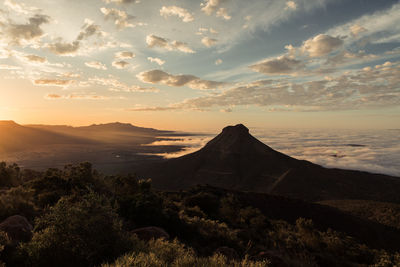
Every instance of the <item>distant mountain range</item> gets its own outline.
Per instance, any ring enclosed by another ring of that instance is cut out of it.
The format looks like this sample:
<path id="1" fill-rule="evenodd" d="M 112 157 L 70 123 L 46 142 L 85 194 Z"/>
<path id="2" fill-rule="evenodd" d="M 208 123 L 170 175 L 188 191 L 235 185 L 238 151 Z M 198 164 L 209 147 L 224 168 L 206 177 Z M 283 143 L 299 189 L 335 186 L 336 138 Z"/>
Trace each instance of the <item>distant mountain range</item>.
<path id="1" fill-rule="evenodd" d="M 101 124 L 79 127 L 74 127 L 62 125 L 57 126 L 47 125 L 22 125 L 18 124 L 13 121 L 0 121 L 0 152 L 11 152 L 15 151 L 28 150 L 33 147 L 60 144 L 90 144 L 103 143 L 134 144 L 141 144 L 153 142 L 156 136 L 163 135 L 174 133 L 169 131 L 162 131 L 150 128 L 139 127 L 126 123 L 115 123 Z"/>
<path id="2" fill-rule="evenodd" d="M 8 152 L 24 150 L 30 149 L 33 147 L 38 146 L 58 144 L 82 144 L 93 143 L 93 140 L 83 137 L 78 137 L 65 134 L 61 132 L 57 132 L 49 131 L 45 129 L 23 126 L 18 124 L 13 121 L 0 121 L 0 152 Z"/>
<path id="3" fill-rule="evenodd" d="M 160 163 L 154 163 L 143 167 L 138 172 L 140 176 L 151 178 L 155 187 L 164 190 L 177 190 L 186 189 L 199 184 L 205 184 L 228 189 L 266 193 L 311 201 L 316 201 L 336 199 L 362 199 L 400 203 L 400 178 L 386 175 L 358 171 L 338 169 L 329 169 L 310 162 L 293 158 L 272 149 L 252 136 L 244 125 L 239 124 L 235 126 L 229 126 L 223 129 L 221 133 L 209 142 L 201 149 L 195 152 L 178 158 L 170 159 Z"/>

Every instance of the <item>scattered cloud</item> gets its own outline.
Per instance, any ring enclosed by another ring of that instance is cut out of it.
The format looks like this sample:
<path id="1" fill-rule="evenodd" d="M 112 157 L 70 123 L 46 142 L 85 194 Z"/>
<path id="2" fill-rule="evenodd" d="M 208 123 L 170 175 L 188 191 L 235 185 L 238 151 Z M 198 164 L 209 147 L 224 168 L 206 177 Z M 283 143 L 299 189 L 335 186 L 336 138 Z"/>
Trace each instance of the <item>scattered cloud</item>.
<path id="1" fill-rule="evenodd" d="M 200 27 L 198 30 L 199 35 L 203 35 L 201 34 L 205 33 L 218 34 L 218 31 L 213 28 L 208 28 Z"/>
<path id="2" fill-rule="evenodd" d="M 148 57 L 147 59 L 151 62 L 154 62 L 161 66 L 162 65 L 166 62 L 165 61 L 159 58 Z"/>
<path id="3" fill-rule="evenodd" d="M 186 53 L 195 53 L 195 51 L 190 48 L 186 43 L 174 40 L 175 41 L 169 41 L 169 40 L 162 37 L 156 36 L 152 34 L 151 35 L 147 35 L 146 40 L 147 45 L 151 48 L 158 47 L 163 48 L 169 51 L 180 51 Z"/>
<path id="4" fill-rule="evenodd" d="M 320 34 L 303 42 L 302 51 L 308 54 L 309 56 L 314 57 L 318 57 L 326 55 L 336 50 L 341 47 L 342 47 L 343 43 L 343 40 L 339 38 L 330 36 L 325 34 Z"/>
<path id="5" fill-rule="evenodd" d="M 112 62 L 112 66 L 118 69 L 123 69 L 127 68 L 130 64 L 130 63 L 123 60 L 119 60 L 121 61 L 114 61 Z"/>
<path id="6" fill-rule="evenodd" d="M 267 59 L 259 63 L 250 66 L 251 69 L 257 72 L 264 73 L 262 74 L 277 75 L 281 75 L 290 74 L 300 70 L 304 68 L 304 64 L 302 61 L 291 58 L 288 56 L 284 55 L 275 58 Z"/>
<path id="7" fill-rule="evenodd" d="M 182 19 L 183 22 L 190 22 L 194 21 L 194 18 L 192 14 L 186 9 L 176 6 L 163 6 L 160 10 L 160 15 L 166 18 L 170 16 L 177 16 Z"/>
<path id="8" fill-rule="evenodd" d="M 101 35 L 100 28 L 101 27 L 97 25 L 92 21 L 88 19 L 85 19 L 85 23 L 82 27 L 80 32 L 74 41 L 70 43 L 66 42 L 63 41 L 62 38 L 58 38 L 56 42 L 48 45 L 49 50 L 55 54 L 62 56 L 75 56 L 80 48 L 81 48 L 81 43 L 88 38 L 95 35 Z"/>
<path id="9" fill-rule="evenodd" d="M 107 70 L 107 69 L 106 65 L 100 62 L 96 61 L 90 61 L 92 62 L 87 62 L 84 64 L 88 67 L 100 70 Z"/>
<path id="10" fill-rule="evenodd" d="M 210 47 L 215 45 L 217 42 L 217 40 L 212 38 L 207 37 L 203 37 L 201 41 L 203 45 L 207 46 L 205 47 Z"/>
<path id="11" fill-rule="evenodd" d="M 203 6 L 201 10 L 208 15 L 210 15 L 215 12 L 224 1 L 225 0 L 206 0 L 206 2 L 201 4 Z"/>
<path id="12" fill-rule="evenodd" d="M 0 70 L 18 70 L 22 68 L 18 66 L 4 64 L 0 64 Z"/>
<path id="13" fill-rule="evenodd" d="M 18 24 L 10 21 L 7 23 L 0 23 L 0 27 L 2 28 L 2 39 L 5 39 L 5 41 L 12 45 L 28 45 L 40 39 L 44 35 L 44 31 L 42 30 L 41 26 L 50 22 L 50 17 L 46 15 L 36 14 L 28 19 L 28 23 L 22 24 Z"/>
<path id="14" fill-rule="evenodd" d="M 75 83 L 75 80 L 69 80 L 51 79 L 37 79 L 32 82 L 36 85 L 45 86 L 54 86 L 67 87 L 67 86 L 72 84 Z"/>
<path id="15" fill-rule="evenodd" d="M 127 51 L 123 51 L 115 53 L 115 58 L 118 59 L 131 59 L 135 57 L 136 56 L 133 52 Z"/>
<path id="16" fill-rule="evenodd" d="M 31 54 L 27 55 L 26 55 L 23 57 L 27 60 L 31 62 L 38 63 L 46 63 L 47 61 L 48 60 L 44 57 L 39 56 Z"/>
<path id="17" fill-rule="evenodd" d="M 136 3 L 140 3 L 140 1 L 138 0 L 103 0 L 107 3 L 112 3 L 123 4 Z"/>
<path id="18" fill-rule="evenodd" d="M 62 95 L 51 93 L 46 95 L 45 94 L 45 99 L 52 100 L 62 99 L 79 100 L 100 100 L 119 99 L 124 99 L 124 97 L 112 97 L 94 94 L 76 94 Z"/>
<path id="19" fill-rule="evenodd" d="M 358 42 L 357 45 L 364 46 L 370 43 L 387 43 L 400 42 L 400 37 L 399 33 L 400 29 L 400 16 L 398 15 L 400 11 L 400 3 L 395 3 L 389 8 L 364 15 L 338 26 L 332 28 L 326 33 L 332 36 L 352 36 L 353 38 L 344 39 L 348 45 Z"/>
<path id="20" fill-rule="evenodd" d="M 132 108 L 126 109 L 126 111 L 166 111 L 175 110 L 178 108 L 172 107 L 136 107 Z"/>
<path id="21" fill-rule="evenodd" d="M 110 20 L 114 22 L 115 26 L 119 29 L 132 28 L 138 26 L 143 26 L 147 24 L 140 22 L 134 22 L 132 21 L 136 18 L 134 16 L 130 15 L 126 12 L 118 9 L 112 8 L 107 8 L 103 7 L 99 10 L 103 13 L 106 20 Z"/>
<path id="22" fill-rule="evenodd" d="M 91 84 L 99 85 L 108 87 L 109 91 L 118 92 L 156 92 L 160 91 L 157 88 L 153 87 L 144 87 L 136 85 L 127 85 L 127 84 L 120 81 L 115 77 L 109 76 L 111 77 L 106 78 L 98 77 L 90 78 L 88 82 Z"/>
<path id="23" fill-rule="evenodd" d="M 350 28 L 351 35 L 355 37 L 359 36 L 360 34 L 367 31 L 368 30 L 363 27 L 357 24 L 353 25 Z"/>
<path id="24" fill-rule="evenodd" d="M 202 8 L 201 10 L 206 14 L 208 15 L 212 15 L 215 11 L 217 17 L 220 17 L 226 20 L 230 20 L 232 18 L 231 17 L 228 13 L 227 9 L 222 7 L 219 7 L 227 0 L 206 0 L 206 2 L 201 4 Z"/>
<path id="25" fill-rule="evenodd" d="M 18 3 L 12 0 L 5 0 L 3 4 L 10 9 L 18 13 L 26 15 L 39 11 L 38 8 L 29 6 L 24 3 L 20 2 Z"/>
<path id="26" fill-rule="evenodd" d="M 230 20 L 231 18 L 231 17 L 228 13 L 227 9 L 225 8 L 221 8 L 216 12 L 216 16 L 219 17 L 220 17 L 226 20 Z"/>
<path id="27" fill-rule="evenodd" d="M 297 9 L 297 5 L 296 2 L 292 1 L 287 1 L 286 4 L 286 8 L 285 6 L 286 11 L 288 9 L 295 10 Z"/>
<path id="28" fill-rule="evenodd" d="M 161 70 L 152 70 L 148 71 L 142 72 L 137 75 L 137 78 L 141 81 L 145 83 L 158 84 L 166 84 L 164 85 L 179 87 L 184 86 L 188 86 L 189 88 L 202 90 L 215 89 L 225 86 L 226 84 L 222 82 L 211 81 L 207 80 L 203 80 L 193 75 L 173 75 L 168 73 Z"/>
<path id="29" fill-rule="evenodd" d="M 229 89 L 217 95 L 206 96 L 187 100 L 176 105 L 184 109 L 205 109 L 213 107 L 224 107 L 249 105 L 253 105 L 263 107 L 272 107 L 276 110 L 299 111 L 353 110 L 369 108 L 380 108 L 400 105 L 400 93 L 397 88 L 400 83 L 400 62 L 388 62 L 371 68 L 366 68 L 350 72 L 334 77 L 319 80 L 299 82 L 295 82 L 280 79 L 276 80 L 272 80 L 260 81 Z"/>

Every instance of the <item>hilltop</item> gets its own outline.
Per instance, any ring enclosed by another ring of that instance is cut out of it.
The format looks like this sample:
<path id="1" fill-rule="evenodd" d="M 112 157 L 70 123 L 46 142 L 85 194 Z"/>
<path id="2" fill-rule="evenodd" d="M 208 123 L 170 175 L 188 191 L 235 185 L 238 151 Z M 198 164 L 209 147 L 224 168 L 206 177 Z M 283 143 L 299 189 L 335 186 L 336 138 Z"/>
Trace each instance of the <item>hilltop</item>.
<path id="1" fill-rule="evenodd" d="M 266 193 L 280 195 L 312 201 L 336 199 L 364 199 L 400 203 L 400 178 L 381 174 L 376 174 L 359 171 L 326 168 L 304 160 L 298 160 L 274 150 L 251 135 L 247 127 L 241 124 L 225 127 L 222 132 L 210 141 L 201 149 L 193 153 L 144 167 L 138 172 L 144 177 L 148 177 L 152 179 L 155 187 L 164 190 L 181 190 L 200 184 L 207 184 L 228 189 Z"/>

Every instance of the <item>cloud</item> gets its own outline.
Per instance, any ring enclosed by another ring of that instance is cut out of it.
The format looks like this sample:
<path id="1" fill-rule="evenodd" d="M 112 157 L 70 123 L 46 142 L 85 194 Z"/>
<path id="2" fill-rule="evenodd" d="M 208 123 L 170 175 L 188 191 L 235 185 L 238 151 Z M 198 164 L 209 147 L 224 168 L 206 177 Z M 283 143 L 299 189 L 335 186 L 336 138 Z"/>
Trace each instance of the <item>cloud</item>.
<path id="1" fill-rule="evenodd" d="M 297 6 L 296 2 L 292 1 L 287 1 L 286 4 L 285 10 L 289 9 L 294 10 L 298 9 L 297 8 Z"/>
<path id="2" fill-rule="evenodd" d="M 119 99 L 125 99 L 122 97 L 111 97 L 94 94 L 75 94 L 77 93 L 66 95 L 61 95 L 52 93 L 45 95 L 45 99 L 52 100 L 62 99 L 81 100 L 100 100 Z"/>
<path id="3" fill-rule="evenodd" d="M 201 41 L 202 43 L 203 44 L 208 47 L 214 46 L 217 42 L 217 40 L 212 38 L 207 37 L 203 37 Z"/>
<path id="4" fill-rule="evenodd" d="M 368 30 L 363 27 L 357 24 L 350 26 L 350 31 L 352 36 L 356 37 L 360 35 L 360 33 L 366 32 Z"/>
<path id="5" fill-rule="evenodd" d="M 118 59 L 131 59 L 135 57 L 136 56 L 133 52 L 127 51 L 123 51 L 115 53 L 115 58 Z"/>
<path id="6" fill-rule="evenodd" d="M 290 74 L 295 72 L 304 68 L 304 64 L 302 61 L 291 58 L 288 56 L 284 55 L 276 58 L 268 59 L 265 60 L 261 62 L 250 66 L 251 69 L 257 72 L 263 73 L 264 74 L 277 75 L 281 75 Z"/>
<path id="7" fill-rule="evenodd" d="M 107 70 L 107 68 L 103 63 L 96 61 L 92 61 L 90 62 L 85 62 L 85 65 L 88 67 L 100 70 Z"/>
<path id="8" fill-rule="evenodd" d="M 113 21 L 117 28 L 120 29 L 128 28 L 128 27 L 132 28 L 138 26 L 142 26 L 146 24 L 141 22 L 132 23 L 135 18 L 134 16 L 130 15 L 124 11 L 113 8 L 107 8 L 103 7 L 99 9 L 104 15 L 105 19 Z"/>
<path id="9" fill-rule="evenodd" d="M 182 19 L 183 22 L 190 22 L 194 21 L 194 18 L 192 14 L 187 10 L 183 8 L 176 6 L 167 6 L 169 7 L 163 6 L 160 10 L 160 15 L 166 18 L 170 16 L 177 16 Z"/>
<path id="10" fill-rule="evenodd" d="M 94 84 L 109 87 L 109 91 L 120 92 L 156 92 L 160 91 L 157 88 L 153 87 L 143 87 L 136 85 L 128 85 L 120 81 L 114 77 L 105 78 L 95 77 L 94 78 L 90 78 L 88 82 L 91 84 Z"/>
<path id="11" fill-rule="evenodd" d="M 58 99 L 63 98 L 63 96 L 58 94 L 48 94 L 44 97 L 47 99 Z"/>
<path id="12" fill-rule="evenodd" d="M 19 70 L 22 68 L 18 66 L 17 66 L 2 64 L 0 64 L 0 70 Z"/>
<path id="13" fill-rule="evenodd" d="M 215 12 L 222 3 L 226 1 L 222 0 L 206 0 L 206 2 L 201 4 L 203 5 L 203 6 L 201 10 L 208 15 L 210 15 Z"/>
<path id="14" fill-rule="evenodd" d="M 32 82 L 36 85 L 45 86 L 56 86 L 65 87 L 69 85 L 74 83 L 76 81 L 72 80 L 68 80 L 52 79 L 37 79 Z"/>
<path id="15" fill-rule="evenodd" d="M 136 107 L 132 108 L 126 109 L 126 111 L 166 111 L 175 110 L 178 108 L 172 107 Z"/>
<path id="16" fill-rule="evenodd" d="M 123 4 L 136 3 L 140 3 L 140 1 L 138 0 L 105 0 L 106 3 L 112 3 Z"/>
<path id="17" fill-rule="evenodd" d="M 193 89 L 205 90 L 210 89 L 216 89 L 225 86 L 226 84 L 222 82 L 211 81 L 207 80 L 203 80 L 193 75 L 172 75 L 166 72 L 159 70 L 150 70 L 152 71 L 147 71 L 139 73 L 136 77 L 141 81 L 146 83 L 157 84 L 164 84 L 170 86 L 180 87 L 183 86 L 187 86 Z"/>
<path id="18" fill-rule="evenodd" d="M 161 66 L 162 65 L 166 62 L 165 61 L 159 58 L 148 57 L 147 59 L 151 62 L 154 62 Z"/>
<path id="19" fill-rule="evenodd" d="M 79 41 L 75 41 L 71 43 L 62 42 L 62 40 L 60 37 L 57 42 L 48 45 L 49 50 L 55 54 L 63 56 L 75 56 L 77 53 L 80 47 L 80 43 Z"/>
<path id="20" fill-rule="evenodd" d="M 100 34 L 100 26 L 95 24 L 94 23 L 94 22 L 89 19 L 85 19 L 84 24 L 82 27 L 81 31 L 77 37 L 76 39 L 77 41 L 81 41 L 90 37 L 96 34 Z"/>
<path id="21" fill-rule="evenodd" d="M 351 45 L 355 43 L 359 46 L 364 46 L 369 43 L 377 43 L 400 42 L 400 37 L 399 33 L 400 29 L 400 16 L 398 15 L 400 11 L 400 3 L 394 3 L 391 8 L 377 11 L 373 13 L 369 13 L 331 29 L 326 33 L 332 36 L 348 36 L 350 35 L 354 38 L 349 38 L 345 39 L 347 45 Z"/>
<path id="22" fill-rule="evenodd" d="M 353 65 L 368 61 L 375 60 L 379 57 L 373 54 L 367 54 L 365 51 L 361 50 L 355 53 L 350 52 L 346 50 L 344 50 L 331 57 L 327 58 L 325 64 L 328 65 L 336 66 L 343 65 L 347 63 L 349 63 Z"/>
<path id="23" fill-rule="evenodd" d="M 23 2 L 18 3 L 12 0 L 5 0 L 3 4 L 9 8 L 10 9 L 18 13 L 19 13 L 27 15 L 33 13 L 31 12 L 36 12 L 39 10 L 35 7 L 33 7 L 27 6 L 25 3 L 21 3 Z"/>
<path id="24" fill-rule="evenodd" d="M 84 25 L 82 27 L 80 32 L 74 41 L 70 43 L 66 42 L 65 42 L 60 38 L 57 39 L 57 42 L 49 44 L 47 46 L 51 52 L 58 55 L 65 56 L 75 56 L 78 52 L 78 51 L 81 47 L 81 43 L 88 38 L 95 35 L 101 35 L 100 28 L 101 27 L 97 25 L 92 21 L 88 19 L 85 19 Z"/>
<path id="25" fill-rule="evenodd" d="M 359 110 L 369 108 L 378 108 L 395 107 L 400 105 L 400 94 L 399 90 L 400 78 L 400 62 L 388 62 L 373 67 L 348 72 L 338 76 L 325 79 L 311 81 L 295 82 L 283 79 L 259 81 L 236 87 L 226 90 L 219 94 L 189 99 L 173 105 L 182 109 L 198 109 L 202 110 L 214 107 L 225 107 L 250 105 L 262 107 L 268 107 L 272 110 L 291 111 L 324 111 L 347 110 Z"/>
<path id="26" fill-rule="evenodd" d="M 48 60 L 44 57 L 36 56 L 38 55 L 28 54 L 30 55 L 25 55 L 24 58 L 29 61 L 35 63 L 46 63 L 47 61 Z"/>
<path id="27" fill-rule="evenodd" d="M 170 41 L 162 37 L 156 36 L 152 34 L 151 35 L 147 35 L 146 40 L 147 45 L 151 48 L 158 47 L 163 48 L 169 51 L 180 51 L 186 53 L 196 53 L 189 47 L 188 47 L 186 43 L 178 41 Z"/>
<path id="28" fill-rule="evenodd" d="M 123 60 L 119 60 L 121 61 L 114 61 L 112 62 L 112 66 L 118 69 L 123 69 L 127 68 L 130 64 L 130 63 Z"/>
<path id="29" fill-rule="evenodd" d="M 225 8 L 221 8 L 216 12 L 216 16 L 219 17 L 220 17 L 226 20 L 230 20 L 231 18 L 231 17 L 228 13 L 227 9 Z"/>
<path id="30" fill-rule="evenodd" d="M 222 59 L 218 59 L 215 61 L 215 65 L 219 65 L 223 63 L 223 60 Z"/>
<path id="31" fill-rule="evenodd" d="M 307 53 L 309 56 L 314 57 L 318 57 L 326 55 L 336 50 L 341 47 L 342 47 L 343 43 L 343 40 L 339 38 L 330 36 L 325 34 L 320 34 L 310 39 L 309 39 L 304 42 L 302 48 L 301 48 L 303 52 Z"/>
<path id="32" fill-rule="evenodd" d="M 12 22 L 6 23 L 0 23 L 0 27 L 4 29 L 2 33 L 4 39 L 8 42 L 13 45 L 26 45 L 38 40 L 44 35 L 44 31 L 42 30 L 41 26 L 50 22 L 50 17 L 45 15 L 37 14 L 27 20 L 30 22 L 23 24 L 17 24 Z"/>
<path id="33" fill-rule="evenodd" d="M 200 27 L 198 30 L 198 35 L 203 35 L 201 34 L 206 33 L 208 32 L 212 34 L 218 34 L 218 31 L 213 28 L 208 28 Z"/>

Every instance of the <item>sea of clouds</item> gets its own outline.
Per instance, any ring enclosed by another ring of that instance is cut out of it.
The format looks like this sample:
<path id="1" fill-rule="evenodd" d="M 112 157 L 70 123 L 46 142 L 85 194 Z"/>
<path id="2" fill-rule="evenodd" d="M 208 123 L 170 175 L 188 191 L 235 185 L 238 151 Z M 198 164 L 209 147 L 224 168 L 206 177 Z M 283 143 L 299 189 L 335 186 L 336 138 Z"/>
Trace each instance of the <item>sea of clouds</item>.
<path id="1" fill-rule="evenodd" d="M 272 148 L 295 158 L 307 160 L 325 167 L 360 170 L 391 175 L 400 176 L 400 129 L 378 130 L 337 130 L 315 129 L 274 129 L 250 128 L 250 133 L 257 138 Z M 193 152 L 199 149 L 217 134 L 205 134 L 203 135 L 178 137 L 174 140 L 157 142 L 151 145 L 181 145 L 186 146 L 184 150 L 177 153 L 163 154 L 160 155 L 169 158 L 176 157 Z"/>

